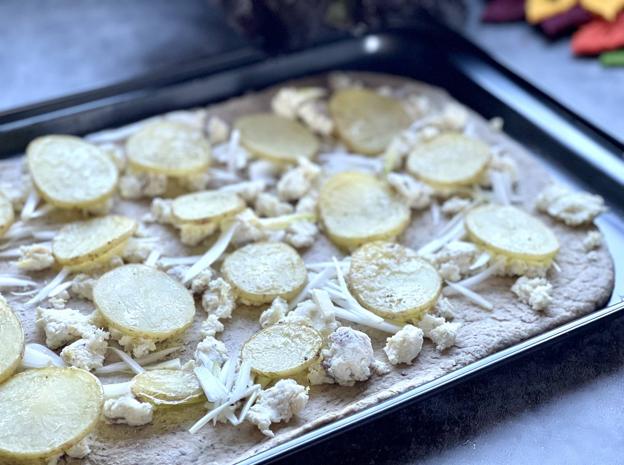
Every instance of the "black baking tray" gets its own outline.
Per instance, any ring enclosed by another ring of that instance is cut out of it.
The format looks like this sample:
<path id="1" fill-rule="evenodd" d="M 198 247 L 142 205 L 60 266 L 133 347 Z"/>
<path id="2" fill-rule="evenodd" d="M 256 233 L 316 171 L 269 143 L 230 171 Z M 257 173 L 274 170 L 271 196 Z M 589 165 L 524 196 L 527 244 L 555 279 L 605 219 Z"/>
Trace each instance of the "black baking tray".
<path id="1" fill-rule="evenodd" d="M 362 426 L 440 393 L 492 368 L 509 363 L 537 349 L 548 347 L 570 336 L 603 327 L 624 314 L 624 305 L 620 296 L 624 295 L 624 223 L 621 209 L 624 196 L 624 146 L 496 62 L 464 38 L 432 20 L 416 27 L 388 30 L 355 38 L 343 38 L 278 55 L 270 55 L 253 48 L 240 49 L 221 56 L 94 91 L 0 113 L 0 157 L 19 155 L 32 138 L 47 133 L 83 134 L 132 122 L 158 113 L 208 104 L 290 79 L 332 70 L 365 70 L 404 75 L 445 88 L 454 97 L 487 118 L 501 115 L 505 122 L 505 132 L 539 156 L 558 180 L 604 195 L 611 210 L 599 219 L 598 224 L 605 235 L 616 265 L 616 287 L 608 307 L 501 351 L 419 387 L 245 460 L 245 464 L 269 463 L 294 460 L 298 453 L 313 446 L 316 455 L 324 453 L 321 444 L 339 447 L 341 435 L 351 430 L 360 431 Z M 369 429 L 361 435 L 359 448 L 365 447 Z M 321 457 L 308 455 L 306 460 L 324 463 Z"/>

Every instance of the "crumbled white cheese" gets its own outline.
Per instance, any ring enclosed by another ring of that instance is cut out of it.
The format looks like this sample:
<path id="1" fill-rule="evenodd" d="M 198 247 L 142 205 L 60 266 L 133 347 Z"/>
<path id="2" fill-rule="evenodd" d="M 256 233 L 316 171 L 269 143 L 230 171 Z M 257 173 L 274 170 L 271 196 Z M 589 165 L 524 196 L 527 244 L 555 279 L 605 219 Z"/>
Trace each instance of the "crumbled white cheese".
<path id="1" fill-rule="evenodd" d="M 403 104 L 406 111 L 412 120 L 414 120 L 423 116 L 428 113 L 431 107 L 431 103 L 428 97 L 424 95 L 410 94 L 403 100 Z"/>
<path id="2" fill-rule="evenodd" d="M 290 323 L 300 324 L 309 326 L 315 329 L 323 336 L 327 336 L 333 333 L 340 325 L 336 320 L 333 312 L 324 309 L 319 306 L 312 300 L 304 300 L 297 305 L 292 311 L 288 312 L 283 321 Z"/>
<path id="3" fill-rule="evenodd" d="M 150 423 L 153 418 L 153 407 L 150 403 L 140 402 L 131 395 L 127 395 L 119 398 L 105 400 L 103 412 L 106 419 L 113 423 L 122 424 L 127 424 L 131 426 L 141 426 Z"/>
<path id="4" fill-rule="evenodd" d="M 222 191 L 230 192 L 238 194 L 241 198 L 247 202 L 253 202 L 260 193 L 266 189 L 266 182 L 262 180 L 258 180 L 256 181 L 244 181 L 239 183 L 227 185 L 221 188 Z"/>
<path id="5" fill-rule="evenodd" d="M 443 351 L 455 345 L 457 332 L 461 326 L 461 323 L 450 322 L 446 322 L 431 330 L 429 337 L 434 344 L 435 344 L 438 351 Z"/>
<path id="6" fill-rule="evenodd" d="M 335 91 L 350 88 L 360 88 L 364 86 L 361 82 L 354 79 L 347 74 L 340 72 L 334 72 L 329 75 L 328 82 L 330 88 Z"/>
<path id="7" fill-rule="evenodd" d="M 218 340 L 212 336 L 206 335 L 203 340 L 198 343 L 195 353 L 196 360 L 203 362 L 209 361 L 221 365 L 228 359 L 228 352 L 226 347 L 223 342 Z"/>
<path id="8" fill-rule="evenodd" d="M 534 277 L 545 276 L 552 263 L 541 263 L 529 262 L 519 259 L 507 257 L 503 255 L 495 255 L 491 261 L 491 262 L 497 266 L 497 274 L 501 276 L 525 276 Z"/>
<path id="9" fill-rule="evenodd" d="M 318 197 L 319 196 L 318 191 L 311 191 L 304 196 L 299 199 L 294 210 L 298 213 L 310 213 L 315 214 L 317 209 Z"/>
<path id="10" fill-rule="evenodd" d="M 573 192 L 560 185 L 553 184 L 542 191 L 539 195 L 536 201 L 536 207 L 541 211 L 545 212 L 551 216 L 562 221 L 567 225 L 576 226 L 592 222 L 595 218 L 606 210 L 604 200 L 601 196 L 582 192 Z"/>
<path id="11" fill-rule="evenodd" d="M 261 216 L 272 217 L 288 214 L 293 212 L 293 207 L 290 203 L 281 201 L 276 195 L 269 193 L 260 193 L 256 199 L 255 206 L 256 213 Z"/>
<path id="12" fill-rule="evenodd" d="M 453 305 L 448 298 L 442 297 L 437 301 L 435 308 L 438 315 L 447 320 L 452 320 L 455 316 L 455 309 Z"/>
<path id="13" fill-rule="evenodd" d="M 111 143 L 106 143 L 97 146 L 110 158 L 117 168 L 118 172 L 122 172 L 126 167 L 126 155 L 123 147 L 117 144 Z"/>
<path id="14" fill-rule="evenodd" d="M 238 246 L 257 241 L 268 240 L 276 242 L 280 241 L 285 237 L 285 230 L 273 230 L 273 231 L 263 228 L 258 218 L 253 210 L 249 209 L 245 209 L 235 217 L 237 228 L 232 239 L 232 243 Z"/>
<path id="15" fill-rule="evenodd" d="M 288 226 L 284 240 L 297 249 L 311 247 L 314 243 L 319 230 L 315 223 L 308 221 L 297 221 Z"/>
<path id="16" fill-rule="evenodd" d="M 200 272 L 195 278 L 193 278 L 190 284 L 190 289 L 193 294 L 199 294 L 204 292 L 209 289 L 211 281 L 215 278 L 215 273 L 212 268 L 208 267 Z M 189 268 L 185 268 L 185 271 Z"/>
<path id="17" fill-rule="evenodd" d="M 218 333 L 222 332 L 224 330 L 224 326 L 219 320 L 215 314 L 211 314 L 202 322 L 200 330 L 200 334 L 204 337 L 209 336 L 214 336 Z"/>
<path id="18" fill-rule="evenodd" d="M 85 458 L 86 456 L 90 454 L 91 450 L 90 445 L 90 437 L 86 437 L 73 446 L 69 448 L 64 451 L 67 456 L 72 458 L 81 459 Z"/>
<path id="19" fill-rule="evenodd" d="M 75 341 L 63 349 L 60 354 L 61 358 L 69 365 L 89 371 L 102 367 L 108 346 L 109 333 L 100 329 L 96 329 L 92 334 L 87 337 Z"/>
<path id="20" fill-rule="evenodd" d="M 503 148 L 499 146 L 494 146 L 491 150 L 491 156 L 489 164 L 489 169 L 503 173 L 507 175 L 512 183 L 516 183 L 518 180 L 518 167 L 516 161 L 510 155 L 506 154 Z M 485 185 L 489 185 L 489 177 L 486 172 L 486 176 Z"/>
<path id="21" fill-rule="evenodd" d="M 276 297 L 273 301 L 270 307 L 268 308 L 260 315 L 259 320 L 261 327 L 265 328 L 274 324 L 284 319 L 289 310 L 287 301 L 280 297 Z"/>
<path id="22" fill-rule="evenodd" d="M 36 311 L 36 324 L 43 329 L 46 335 L 46 345 L 52 349 L 56 349 L 76 340 L 85 337 L 89 337 L 97 329 L 93 324 L 93 314 L 89 315 L 85 315 L 78 311 L 68 308 L 60 310 L 38 307 Z"/>
<path id="23" fill-rule="evenodd" d="M 279 197 L 283 200 L 290 201 L 299 199 L 308 193 L 312 187 L 314 181 L 318 178 L 321 173 L 321 168 L 317 165 L 305 158 L 298 159 L 298 166 L 287 171 L 277 183 L 277 192 Z"/>
<path id="24" fill-rule="evenodd" d="M 230 129 L 228 124 L 223 120 L 217 116 L 212 116 L 208 119 L 207 126 L 207 132 L 210 143 L 213 145 L 219 144 L 227 141 L 229 137 Z"/>
<path id="25" fill-rule="evenodd" d="M 550 304 L 552 300 L 550 293 L 552 290 L 552 286 L 546 279 L 541 277 L 531 278 L 522 275 L 511 287 L 511 291 L 518 296 L 521 301 L 527 304 L 533 309 L 538 311 L 546 309 Z"/>
<path id="26" fill-rule="evenodd" d="M 299 115 L 299 110 L 304 103 L 314 101 L 324 97 L 326 93 L 325 89 L 318 87 L 305 87 L 299 88 L 287 87 L 283 87 L 275 94 L 271 101 L 272 110 L 279 115 L 291 119 L 296 119 Z"/>
<path id="27" fill-rule="evenodd" d="M 156 339 L 138 337 L 127 335 L 117 330 L 110 328 L 111 337 L 119 343 L 127 353 L 131 353 L 136 358 L 140 358 L 156 350 Z"/>
<path id="28" fill-rule="evenodd" d="M 418 181 L 408 174 L 389 173 L 387 177 L 388 182 L 410 208 L 419 209 L 423 209 L 430 205 L 433 193 L 433 189 L 425 184 Z"/>
<path id="29" fill-rule="evenodd" d="M 468 113 L 466 109 L 460 105 L 455 103 L 446 103 L 440 116 L 440 122 L 443 127 L 454 130 L 463 130 L 468 120 Z"/>
<path id="30" fill-rule="evenodd" d="M 387 338 L 384 350 L 391 364 L 395 365 L 400 363 L 411 364 L 421 351 L 423 343 L 423 331 L 419 328 L 412 325 L 406 325 L 391 337 Z"/>
<path id="31" fill-rule="evenodd" d="M 128 172 L 120 177 L 118 185 L 121 197 L 125 199 L 138 199 L 144 197 L 154 197 L 165 194 L 167 187 L 167 177 L 162 174 L 146 173 L 132 172 Z"/>
<path id="32" fill-rule="evenodd" d="M 444 317 L 437 317 L 429 313 L 425 313 L 421 318 L 418 323 L 418 327 L 422 330 L 425 337 L 430 338 L 431 332 L 436 328 L 446 322 Z"/>
<path id="33" fill-rule="evenodd" d="M 302 104 L 297 111 L 297 115 L 306 126 L 314 132 L 323 136 L 330 136 L 334 130 L 334 123 L 331 118 L 327 102 L 318 100 L 314 101 L 309 101 Z"/>
<path id="34" fill-rule="evenodd" d="M 587 234 L 582 243 L 584 250 L 588 252 L 592 250 L 596 249 L 600 247 L 602 243 L 602 234 L 598 231 L 591 231 L 587 233 Z"/>
<path id="35" fill-rule="evenodd" d="M 92 301 L 93 299 L 93 288 L 97 281 L 96 279 L 84 273 L 80 273 L 74 277 L 70 290 L 71 294 L 76 297 L 81 298 Z"/>
<path id="36" fill-rule="evenodd" d="M 335 382 L 333 378 L 329 376 L 321 361 L 313 363 L 308 369 L 308 373 L 307 378 L 311 385 L 334 384 Z"/>
<path id="37" fill-rule="evenodd" d="M 443 203 L 441 207 L 441 211 L 446 215 L 454 215 L 464 210 L 469 207 L 473 203 L 471 199 L 467 198 L 459 197 L 455 196 L 450 198 Z"/>
<path id="38" fill-rule="evenodd" d="M 329 336 L 329 347 L 322 351 L 323 362 L 323 366 L 327 372 L 339 385 L 350 386 L 354 385 L 356 381 L 366 381 L 372 374 L 371 367 L 375 360 L 372 345 L 369 336 L 350 327 L 345 326 L 339 328 Z"/>
<path id="39" fill-rule="evenodd" d="M 69 293 L 65 290 L 48 299 L 48 303 L 55 309 L 62 309 L 66 308 L 66 305 L 70 297 Z"/>
<path id="40" fill-rule="evenodd" d="M 21 211 L 26 200 L 32 189 L 32 179 L 28 173 L 24 173 L 19 178 L 15 179 L 15 183 L 4 182 L 0 184 L 0 191 L 11 203 L 15 211 Z"/>
<path id="41" fill-rule="evenodd" d="M 272 438 L 274 434 L 270 429 L 271 423 L 286 422 L 299 413 L 305 408 L 309 398 L 307 388 L 298 384 L 293 379 L 284 379 L 279 381 L 272 387 L 261 392 L 256 401 L 249 411 L 247 420 L 258 427 L 262 433 Z"/>
<path id="42" fill-rule="evenodd" d="M 171 224 L 175 221 L 173 220 L 172 207 L 172 200 L 164 199 L 157 197 L 152 200 L 150 211 L 150 215 L 149 220 L 157 223 L 166 224 Z"/>
<path id="43" fill-rule="evenodd" d="M 32 271 L 37 271 L 46 269 L 52 266 L 55 261 L 54 257 L 50 248 L 46 246 L 37 244 L 25 245 L 19 248 L 20 257 L 17 262 L 17 266 L 23 270 Z"/>
<path id="44" fill-rule="evenodd" d="M 261 181 L 268 185 L 274 185 L 283 168 L 279 164 L 266 160 L 254 160 L 248 164 L 247 170 L 249 181 Z"/>
<path id="45" fill-rule="evenodd" d="M 184 281 L 184 278 L 187 272 L 190 268 L 190 266 L 184 265 L 176 265 L 166 270 L 166 273 L 173 278 L 181 282 Z"/>
<path id="46" fill-rule="evenodd" d="M 183 244 L 191 246 L 196 246 L 204 240 L 214 234 L 218 227 L 218 222 L 210 222 L 203 224 L 190 224 L 192 223 L 176 225 L 180 232 L 180 240 Z"/>
<path id="47" fill-rule="evenodd" d="M 208 288 L 204 293 L 202 297 L 202 308 L 209 314 L 214 314 L 218 319 L 226 318 L 230 318 L 236 305 L 236 298 L 231 285 L 221 278 L 216 278 L 209 283 Z"/>
<path id="48" fill-rule="evenodd" d="M 122 253 L 122 259 L 127 263 L 142 263 L 146 260 L 153 248 L 152 244 L 150 242 L 131 237 L 127 242 Z"/>
<path id="49" fill-rule="evenodd" d="M 211 170 L 206 171 L 195 174 L 173 178 L 176 184 L 185 191 L 197 191 L 206 190 L 210 184 L 212 180 Z"/>
<path id="50" fill-rule="evenodd" d="M 427 257 L 437 268 L 443 278 L 449 281 L 457 281 L 471 272 L 470 268 L 480 253 L 480 251 L 476 245 L 468 242 L 460 241 L 452 241 L 447 244 L 437 252 Z"/>

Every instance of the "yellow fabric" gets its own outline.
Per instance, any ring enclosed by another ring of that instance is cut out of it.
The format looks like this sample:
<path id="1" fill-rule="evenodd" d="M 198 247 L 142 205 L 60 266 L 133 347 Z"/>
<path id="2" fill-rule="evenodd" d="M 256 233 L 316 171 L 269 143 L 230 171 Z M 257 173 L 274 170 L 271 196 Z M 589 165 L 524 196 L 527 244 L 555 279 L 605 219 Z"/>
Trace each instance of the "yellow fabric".
<path id="1" fill-rule="evenodd" d="M 581 6 L 593 13 L 600 16 L 609 21 L 614 21 L 620 11 L 624 10 L 624 0 L 580 0 Z"/>
<path id="2" fill-rule="evenodd" d="M 577 4 L 577 0 L 527 0 L 525 4 L 525 14 L 528 22 L 535 24 L 543 21 L 548 18 L 564 12 L 572 8 Z M 599 3 L 604 0 L 594 0 L 593 3 Z"/>

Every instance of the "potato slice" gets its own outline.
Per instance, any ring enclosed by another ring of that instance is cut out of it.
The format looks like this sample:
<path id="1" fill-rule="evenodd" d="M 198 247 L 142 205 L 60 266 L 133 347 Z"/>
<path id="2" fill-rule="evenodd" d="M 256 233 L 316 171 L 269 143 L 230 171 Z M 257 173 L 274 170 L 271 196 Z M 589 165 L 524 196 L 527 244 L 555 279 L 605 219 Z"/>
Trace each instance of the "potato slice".
<path id="1" fill-rule="evenodd" d="M 41 196 L 49 203 L 58 208 L 80 208 L 92 206 L 106 200 L 113 192 L 117 182 L 118 174 L 116 167 L 109 157 L 99 148 L 77 137 L 57 135 L 51 135 L 37 138 L 29 144 L 26 151 L 28 166 L 34 183 Z"/>
<path id="2" fill-rule="evenodd" d="M 438 272 L 430 263 L 418 256 L 415 251 L 400 244 L 380 241 L 367 244 L 358 249 L 352 256 L 348 278 L 350 288 L 358 301 L 367 309 L 385 318 L 396 319 L 417 319 L 436 303 L 442 287 L 442 280 Z"/>
<path id="3" fill-rule="evenodd" d="M 368 174 L 355 172 L 344 172 L 336 175 L 331 178 L 322 186 L 319 201 L 319 211 L 327 236 L 337 245 L 344 248 L 354 248 L 364 243 L 379 240 L 391 239 L 400 234 L 408 225 L 410 218 L 410 208 L 397 198 L 387 185 L 373 176 Z"/>
<path id="4" fill-rule="evenodd" d="M 241 144 L 256 156 L 278 162 L 295 163 L 299 157 L 310 159 L 319 151 L 319 142 L 315 135 L 305 127 L 294 120 L 268 113 L 245 115 L 236 121 L 235 126 L 240 132 Z"/>
<path id="5" fill-rule="evenodd" d="M 94 261 L 120 245 L 130 238 L 137 228 L 136 221 L 127 217 L 116 215 L 110 215 L 72 223 L 63 227 L 53 239 L 52 248 L 53 255 L 59 264 L 65 266 L 77 266 Z"/>
<path id="6" fill-rule="evenodd" d="M 515 207 L 489 204 L 478 207 L 468 213 L 465 220 L 465 225 L 471 240 L 483 246 L 493 252 L 509 257 L 529 261 L 550 262 L 559 251 L 559 243 L 557 238 L 551 230 L 538 219 Z"/>
<path id="7" fill-rule="evenodd" d="M 423 181 L 439 188 L 454 188 L 466 186 L 478 182 L 490 159 L 490 152 L 488 146 L 480 141 L 466 137 L 460 134 L 448 133 L 439 136 L 430 141 L 417 145 L 410 154 L 407 163 L 408 171 Z"/>
<path id="8" fill-rule="evenodd" d="M 9 306 L 4 298 L 0 295 L 0 383 L 12 375 L 20 364 L 25 345 L 24 334 L 19 319 Z"/>
<path id="9" fill-rule="evenodd" d="M 170 121 L 159 121 L 147 125 L 129 138 L 126 145 L 126 149 L 129 163 L 132 167 L 140 171 L 144 171 L 171 176 L 186 176 L 205 171 L 209 166 L 211 158 L 211 151 L 209 142 L 204 138 L 200 131 L 190 126 L 181 123 Z"/>
<path id="10" fill-rule="evenodd" d="M 246 303 L 253 305 L 258 305 L 272 302 L 277 296 L 289 300 L 296 296 L 304 286 L 307 280 L 307 273 L 304 262 L 296 250 L 289 245 L 279 242 L 260 242 L 250 244 L 235 251 L 225 258 L 222 268 L 222 272 L 225 278 L 235 289 L 240 298 Z"/>
<path id="11" fill-rule="evenodd" d="M 138 375 L 133 378 L 131 388 L 132 392 L 137 399 L 158 406 L 171 406 L 189 404 L 205 401 L 204 393 L 195 374 L 191 371 L 187 370 L 171 369 L 158 369 L 146 371 Z"/>
<path id="12" fill-rule="evenodd" d="M 96 377 L 84 370 L 72 368 L 59 368 L 55 367 L 29 370 L 16 375 L 0 386 L 0 456 L 17 460 L 46 458 L 60 453 L 76 444 L 93 430 L 100 418 L 103 404 L 102 386 Z"/>
<path id="13" fill-rule="evenodd" d="M 252 370 L 258 374 L 272 378 L 288 377 L 306 369 L 317 359 L 323 340 L 320 334 L 314 329 L 308 326 L 295 324 L 276 324 L 258 332 L 245 343 L 242 349 L 242 359 L 249 362 Z"/>
<path id="14" fill-rule="evenodd" d="M 106 273 L 99 278 L 93 290 L 94 302 L 98 310 L 109 326 L 118 330 L 127 335 L 157 339 L 163 339 L 181 333 L 192 323 L 195 312 L 195 303 L 191 294 L 181 283 L 153 267 L 139 264 L 131 264 L 116 268 Z"/>
<path id="15" fill-rule="evenodd" d="M 217 191 L 206 191 L 202 192 L 197 192 L 177 197 L 172 204 L 172 210 L 173 216 L 176 222 L 185 223 L 204 224 L 222 220 L 238 213 L 245 208 L 245 202 L 236 194 L 231 192 Z"/>
<path id="16" fill-rule="evenodd" d="M 0 193 L 0 238 L 4 235 L 14 222 L 15 219 L 13 207 L 10 201 L 4 194 Z"/>
<path id="17" fill-rule="evenodd" d="M 411 121 L 400 102 L 392 98 L 380 95 L 374 91 L 363 89 L 351 88 L 335 92 L 329 103 L 329 108 L 336 125 L 337 131 L 342 141 L 351 149 L 356 152 L 369 155 L 375 155 L 384 151 L 394 137 L 409 126 Z"/>

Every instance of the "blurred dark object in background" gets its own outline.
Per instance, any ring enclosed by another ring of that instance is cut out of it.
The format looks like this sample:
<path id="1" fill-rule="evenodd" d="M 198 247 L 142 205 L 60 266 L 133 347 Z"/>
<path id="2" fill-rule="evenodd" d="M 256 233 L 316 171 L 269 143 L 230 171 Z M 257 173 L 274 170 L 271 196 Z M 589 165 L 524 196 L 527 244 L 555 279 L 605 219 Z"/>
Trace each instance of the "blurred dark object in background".
<path id="1" fill-rule="evenodd" d="M 231 24 L 248 38 L 269 50 L 283 50 L 303 47 L 311 43 L 345 33 L 356 35 L 385 28 L 407 25 L 422 18 L 426 13 L 456 27 L 463 25 L 467 14 L 466 3 L 462 0 L 270 0 L 218 0 Z"/>

